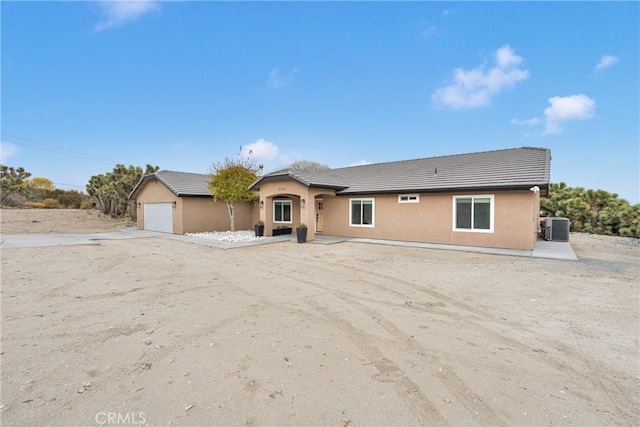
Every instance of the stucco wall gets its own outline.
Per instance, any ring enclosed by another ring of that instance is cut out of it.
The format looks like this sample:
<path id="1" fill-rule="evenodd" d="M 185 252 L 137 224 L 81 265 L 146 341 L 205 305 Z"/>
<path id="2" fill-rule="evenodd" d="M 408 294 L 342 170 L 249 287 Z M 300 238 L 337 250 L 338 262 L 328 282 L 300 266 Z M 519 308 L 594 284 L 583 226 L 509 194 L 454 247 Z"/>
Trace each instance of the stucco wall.
<path id="1" fill-rule="evenodd" d="M 351 197 L 341 196 L 324 198 L 324 234 L 333 235 L 409 241 L 445 244 L 479 246 L 519 249 L 532 249 L 535 243 L 539 205 L 539 198 L 530 191 L 514 192 L 441 194 L 420 194 L 419 203 L 399 203 L 397 194 L 387 195 L 358 196 L 352 198 L 373 198 L 375 202 L 374 227 L 354 227 L 349 225 L 349 205 Z M 453 196 L 479 195 L 492 194 L 494 198 L 494 232 L 453 231 Z"/>
<path id="2" fill-rule="evenodd" d="M 294 230 L 301 223 L 308 225 L 307 240 L 313 240 L 315 236 L 315 206 L 314 201 L 315 197 L 322 195 L 333 195 L 335 191 L 328 189 L 310 188 L 296 181 L 289 179 L 283 180 L 272 180 L 261 183 L 259 192 L 260 204 L 257 213 L 260 219 L 265 222 L 265 236 L 271 236 L 273 229 L 280 225 L 291 226 Z M 287 199 L 292 201 L 292 220 L 290 224 L 281 224 L 273 222 L 273 201 L 277 199 Z M 301 207 L 301 199 L 305 199 L 305 206 Z"/>
<path id="3" fill-rule="evenodd" d="M 182 197 L 183 229 L 177 233 L 181 234 L 193 232 L 214 231 L 223 231 L 230 230 L 230 220 L 226 204 L 227 203 L 221 202 L 214 203 L 212 198 Z M 235 226 L 236 230 L 244 230 L 253 228 L 253 203 L 234 203 L 235 211 Z"/>
<path id="4" fill-rule="evenodd" d="M 136 200 L 139 205 L 137 209 L 138 220 L 137 225 L 138 229 L 144 229 L 144 221 L 143 208 L 145 203 L 176 202 L 176 206 L 173 212 L 173 230 L 175 234 L 183 234 L 191 232 L 220 231 L 230 230 L 230 221 L 225 202 L 213 203 L 213 199 L 206 197 L 177 197 L 163 184 L 156 180 L 151 180 L 145 184 L 137 196 Z M 257 207 L 254 207 L 254 203 L 236 203 L 235 208 L 235 225 L 237 230 L 253 229 L 253 225 L 257 219 Z"/>

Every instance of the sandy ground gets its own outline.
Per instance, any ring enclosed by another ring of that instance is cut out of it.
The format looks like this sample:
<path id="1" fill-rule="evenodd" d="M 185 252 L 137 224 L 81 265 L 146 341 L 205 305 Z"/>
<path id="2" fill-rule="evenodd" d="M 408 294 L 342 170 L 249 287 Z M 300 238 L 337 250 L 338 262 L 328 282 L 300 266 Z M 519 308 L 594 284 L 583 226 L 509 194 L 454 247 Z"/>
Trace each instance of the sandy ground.
<path id="1" fill-rule="evenodd" d="M 1 249 L 1 420 L 3 426 L 54 425 L 366 425 L 640 425 L 639 310 L 640 247 L 634 240 L 572 234 L 571 242 L 580 262 L 562 261 L 350 243 L 328 245 L 283 243 L 225 250 L 159 238 L 103 241 L 98 245 Z M 113 230 L 122 223 L 79 211 L 1 211 L 2 234 Z"/>

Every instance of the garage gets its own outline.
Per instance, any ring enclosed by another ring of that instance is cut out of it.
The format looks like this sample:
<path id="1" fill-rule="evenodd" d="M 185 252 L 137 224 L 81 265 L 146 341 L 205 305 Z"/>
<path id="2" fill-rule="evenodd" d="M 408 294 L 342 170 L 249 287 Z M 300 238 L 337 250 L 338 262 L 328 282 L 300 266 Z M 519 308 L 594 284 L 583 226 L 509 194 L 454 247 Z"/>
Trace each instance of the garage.
<path id="1" fill-rule="evenodd" d="M 230 221 L 226 203 L 221 201 L 215 202 L 208 186 L 211 175 L 195 173 L 163 170 L 144 175 L 128 197 L 136 207 L 136 221 L 138 229 L 178 234 L 192 233 L 210 231 L 226 231 L 230 229 Z M 258 219 L 257 205 L 252 202 L 235 203 L 235 224 L 237 229 L 252 229 L 254 224 Z"/>
<path id="2" fill-rule="evenodd" d="M 169 233 L 173 233 L 173 203 L 144 203 L 144 230 Z"/>

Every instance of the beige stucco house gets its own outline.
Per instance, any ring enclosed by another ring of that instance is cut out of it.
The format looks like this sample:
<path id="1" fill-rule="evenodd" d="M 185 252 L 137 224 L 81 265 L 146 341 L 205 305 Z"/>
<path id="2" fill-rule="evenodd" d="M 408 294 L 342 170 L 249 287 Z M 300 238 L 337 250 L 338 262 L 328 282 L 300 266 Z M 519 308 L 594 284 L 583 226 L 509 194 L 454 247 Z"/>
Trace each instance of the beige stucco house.
<path id="1" fill-rule="evenodd" d="M 207 186 L 210 175 L 162 170 L 145 176 L 137 183 L 129 198 L 136 200 L 137 212 L 137 228 L 147 230 L 178 234 L 207 231 L 224 231 L 230 229 L 230 220 L 225 202 L 214 203 L 211 193 Z M 235 203 L 235 220 L 236 230 L 251 229 L 258 216 L 254 218 L 253 213 L 257 211 L 257 203 Z"/>
<path id="2" fill-rule="evenodd" d="M 550 150 L 542 148 L 520 148 L 393 162 L 318 171 L 287 169 L 267 174 L 252 184 L 250 188 L 259 192 L 259 218 L 265 222 L 265 235 L 269 235 L 278 225 L 288 225 L 294 228 L 303 223 L 308 226 L 308 240 L 313 240 L 316 234 L 445 244 L 517 249 L 533 249 L 537 238 L 539 223 L 539 198 L 547 193 L 550 176 Z"/>
<path id="3" fill-rule="evenodd" d="M 271 236 L 275 228 L 283 226 L 295 229 L 302 223 L 308 225 L 307 240 L 313 240 L 317 234 L 430 243 L 516 249 L 533 249 L 537 239 L 541 196 L 546 196 L 550 177 L 550 150 L 543 148 L 518 148 L 375 164 L 317 171 L 309 171 L 289 168 L 263 175 L 249 187 L 257 194 L 256 202 L 236 205 L 236 229 L 251 229 L 258 219 L 265 222 L 265 236 Z M 160 171 L 143 177 L 130 196 L 137 201 L 138 228 L 180 234 L 191 232 L 228 230 L 230 225 L 225 203 L 214 203 L 207 186 L 209 175 L 167 171 Z"/>

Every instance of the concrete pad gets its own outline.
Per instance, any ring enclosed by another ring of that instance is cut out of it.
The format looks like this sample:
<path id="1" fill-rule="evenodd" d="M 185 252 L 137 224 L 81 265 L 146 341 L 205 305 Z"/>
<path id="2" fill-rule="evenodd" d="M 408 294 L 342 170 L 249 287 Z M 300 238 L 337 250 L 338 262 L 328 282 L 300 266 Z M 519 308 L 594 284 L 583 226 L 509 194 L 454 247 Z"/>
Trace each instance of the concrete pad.
<path id="1" fill-rule="evenodd" d="M 314 240 L 308 241 L 308 243 L 323 244 L 332 244 L 341 243 L 347 241 L 349 241 L 353 238 L 337 236 L 321 235 L 316 234 Z"/>
<path id="2" fill-rule="evenodd" d="M 443 250 L 449 250 L 489 254 L 527 257 L 544 258 L 566 260 L 578 260 L 578 259 L 568 242 L 556 242 L 538 241 L 535 246 L 534 250 L 526 250 L 478 247 L 457 245 L 435 244 L 415 242 L 395 241 L 389 240 L 356 238 L 349 241 L 360 243 L 379 244 L 396 246 Z"/>
<path id="3" fill-rule="evenodd" d="M 570 260 L 577 261 L 578 259 L 573 250 L 569 242 L 563 242 L 538 240 L 532 253 L 532 257 L 553 259 Z"/>
<path id="4" fill-rule="evenodd" d="M 0 235 L 0 248 L 7 248 L 36 247 L 59 246 L 82 245 L 95 245 L 100 244 L 95 240 L 113 240 L 152 237 L 164 234 L 127 228 L 121 230 L 104 233 L 80 234 L 27 234 L 5 235 Z"/>
<path id="5" fill-rule="evenodd" d="M 31 235 L 3 235 L 0 244 L 0 248 L 13 248 L 36 247 L 59 246 L 84 245 L 96 245 L 99 244 L 91 240 L 88 235 L 68 234 L 62 235 L 50 234 L 52 235 L 33 234 Z"/>

